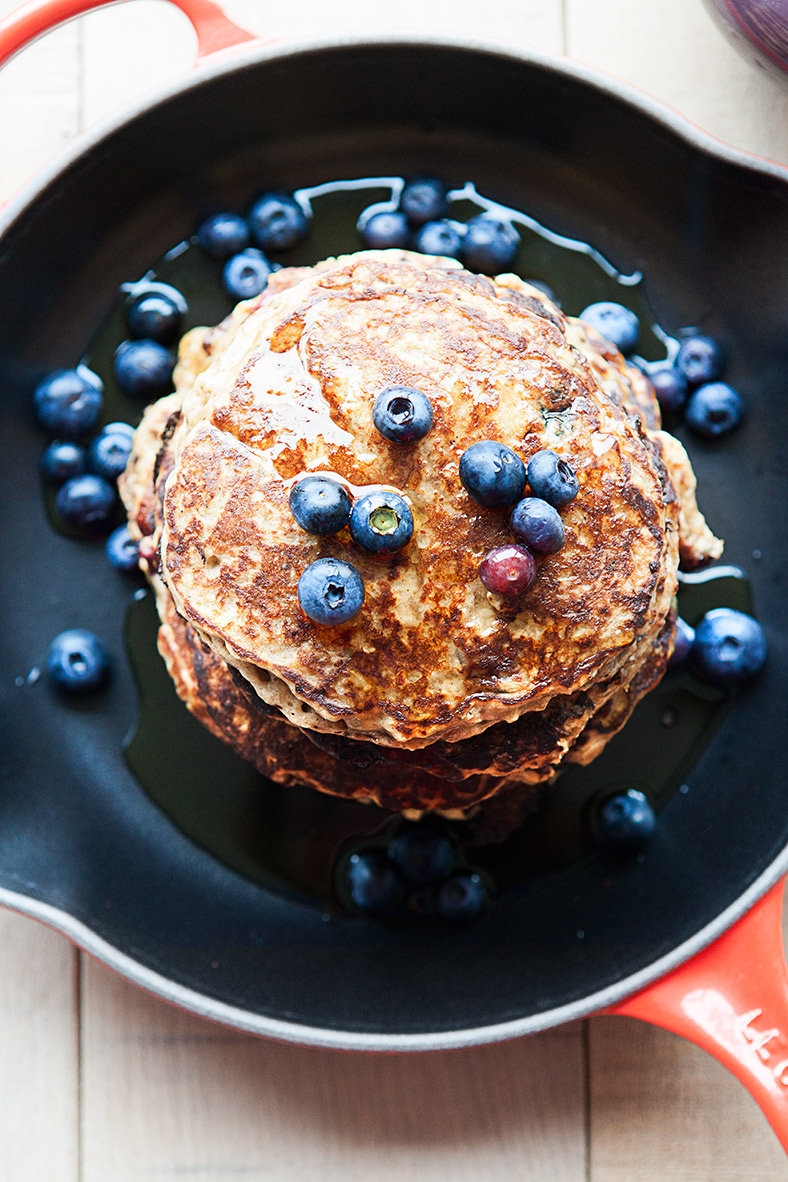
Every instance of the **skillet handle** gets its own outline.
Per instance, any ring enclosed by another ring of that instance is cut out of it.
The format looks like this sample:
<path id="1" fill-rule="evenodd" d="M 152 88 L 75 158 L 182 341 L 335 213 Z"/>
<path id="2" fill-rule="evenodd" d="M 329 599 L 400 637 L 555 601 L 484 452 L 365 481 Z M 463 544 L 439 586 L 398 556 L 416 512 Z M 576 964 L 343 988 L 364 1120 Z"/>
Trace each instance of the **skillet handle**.
<path id="1" fill-rule="evenodd" d="M 743 1082 L 759 1105 L 788 1153 L 788 980 L 782 931 L 782 911 L 785 882 L 783 878 L 742 918 L 709 947 L 664 978 L 604 1013 L 633 1016 L 676 1033 L 706 1049 Z"/>
<path id="2" fill-rule="evenodd" d="M 31 0 L 31 2 L 16 10 L 0 21 L 0 68 L 24 47 L 61 24 L 95 9 L 108 6 L 113 0 Z M 242 43 L 258 40 L 256 36 L 232 22 L 212 0 L 168 0 L 184 12 L 193 26 L 198 40 L 197 61 L 209 55 Z"/>

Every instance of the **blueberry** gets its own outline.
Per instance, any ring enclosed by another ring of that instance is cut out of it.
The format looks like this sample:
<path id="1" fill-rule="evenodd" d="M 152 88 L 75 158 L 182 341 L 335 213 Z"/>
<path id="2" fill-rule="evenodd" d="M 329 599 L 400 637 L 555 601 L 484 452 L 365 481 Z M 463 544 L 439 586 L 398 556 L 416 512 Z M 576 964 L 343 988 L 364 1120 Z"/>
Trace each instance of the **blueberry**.
<path id="1" fill-rule="evenodd" d="M 512 505 L 521 499 L 525 486 L 525 468 L 520 458 L 510 448 L 496 441 L 484 440 L 473 444 L 463 452 L 459 464 L 460 479 L 467 492 L 476 502 L 485 507 L 502 507 Z"/>
<path id="2" fill-rule="evenodd" d="M 250 209 L 248 219 L 252 237 L 259 247 L 268 251 L 288 251 L 300 243 L 307 237 L 309 229 L 309 219 L 299 204 L 291 197 L 285 194 L 267 193 L 258 199 Z"/>
<path id="3" fill-rule="evenodd" d="M 126 313 L 128 329 L 132 338 L 141 338 L 150 339 L 165 345 L 173 344 L 180 335 L 183 316 L 182 307 L 173 298 L 155 289 L 137 295 L 129 302 Z"/>
<path id="4" fill-rule="evenodd" d="M 557 508 L 561 507 L 571 502 L 577 495 L 579 488 L 577 476 L 571 467 L 555 452 L 550 449 L 544 449 L 534 454 L 527 465 L 527 481 L 532 493 Z"/>
<path id="5" fill-rule="evenodd" d="M 741 397 L 735 389 L 726 383 L 716 382 L 699 386 L 690 396 L 685 413 L 686 422 L 695 433 L 705 438 L 715 438 L 731 431 L 740 424 L 743 414 L 743 405 Z"/>
<path id="6" fill-rule="evenodd" d="M 316 475 L 305 477 L 294 484 L 290 492 L 289 505 L 292 514 L 298 525 L 308 533 L 319 536 L 328 536 L 336 533 L 346 525 L 351 512 L 351 498 L 345 486 L 328 476 Z"/>
<path id="7" fill-rule="evenodd" d="M 444 217 L 448 208 L 446 187 L 439 179 L 427 177 L 417 177 L 409 180 L 405 185 L 400 196 L 399 207 L 412 226 L 421 226 L 426 223 L 435 221 Z"/>
<path id="8" fill-rule="evenodd" d="M 652 836 L 656 828 L 656 816 L 653 808 L 645 794 L 638 789 L 630 789 L 623 792 L 612 795 L 602 802 L 597 812 L 595 822 L 595 835 L 600 845 L 612 850 L 623 852 L 633 852 L 645 845 Z"/>
<path id="9" fill-rule="evenodd" d="M 107 539 L 105 548 L 108 559 L 115 568 L 125 573 L 130 573 L 139 569 L 139 545 L 136 539 L 131 535 L 128 525 L 123 525 L 112 532 Z"/>
<path id="10" fill-rule="evenodd" d="M 700 676 L 715 683 L 726 684 L 747 679 L 757 674 L 764 665 L 767 650 L 765 636 L 761 625 L 752 617 L 737 610 L 726 608 L 719 608 L 708 611 L 696 628 L 690 655 L 691 666 Z"/>
<path id="11" fill-rule="evenodd" d="M 130 424 L 121 420 L 110 422 L 102 427 L 102 433 L 110 433 L 123 435 L 132 440 L 136 429 L 136 428 Z"/>
<path id="12" fill-rule="evenodd" d="M 431 826 L 424 824 L 411 824 L 400 830 L 389 842 L 387 853 L 390 860 L 395 864 L 411 884 L 427 884 L 448 876 L 454 867 L 455 853 L 453 844 L 447 836 Z"/>
<path id="13" fill-rule="evenodd" d="M 249 248 L 229 258 L 222 271 L 222 283 L 227 295 L 236 300 L 244 300 L 254 298 L 264 290 L 272 270 L 271 264 L 263 253 L 255 248 Z"/>
<path id="14" fill-rule="evenodd" d="M 526 545 L 530 550 L 540 554 L 554 554 L 563 546 L 565 539 L 565 532 L 562 520 L 556 509 L 545 500 L 535 497 L 527 497 L 517 503 L 510 516 L 510 527 L 518 540 Z"/>
<path id="15" fill-rule="evenodd" d="M 398 872 L 380 850 L 368 850 L 352 854 L 348 860 L 345 872 L 345 883 L 347 891 L 355 905 L 362 910 L 377 914 L 393 914 L 404 902 L 404 891 Z"/>
<path id="16" fill-rule="evenodd" d="M 523 595 L 528 589 L 533 581 L 536 571 L 534 557 L 526 547 L 513 543 L 492 549 L 485 557 L 480 568 L 480 579 L 488 591 L 509 597 L 517 597 Z"/>
<path id="17" fill-rule="evenodd" d="M 374 400 L 372 414 L 374 426 L 389 441 L 403 444 L 418 441 L 429 432 L 433 424 L 433 412 L 430 398 L 420 390 L 405 386 L 391 386 L 379 391 Z"/>
<path id="18" fill-rule="evenodd" d="M 469 269 L 488 274 L 500 273 L 510 268 L 516 256 L 520 243 L 520 235 L 508 220 L 489 214 L 482 214 L 473 218 L 467 223 L 463 243 L 463 251 L 465 264 Z"/>
<path id="19" fill-rule="evenodd" d="M 361 496 L 355 500 L 350 516 L 349 525 L 352 538 L 365 551 L 378 555 L 387 555 L 402 549 L 412 538 L 414 524 L 412 512 L 408 504 L 400 494 L 387 490 L 376 490 Z"/>
<path id="20" fill-rule="evenodd" d="M 311 563 L 300 577 L 297 591 L 300 604 L 306 615 L 317 623 L 328 625 L 341 624 L 355 616 L 363 604 L 365 595 L 363 581 L 358 571 L 350 563 L 331 558 L 321 558 Z"/>
<path id="21" fill-rule="evenodd" d="M 442 256 L 457 259 L 461 257 L 463 249 L 463 236 L 451 222 L 445 220 L 428 222 L 417 232 L 414 242 L 416 250 L 428 255 Z"/>
<path id="22" fill-rule="evenodd" d="M 103 532 L 109 525 L 114 514 L 116 503 L 116 491 L 108 481 L 99 476 L 89 474 L 70 478 L 59 489 L 55 499 L 55 509 L 58 516 L 65 525 L 88 536 Z"/>
<path id="23" fill-rule="evenodd" d="M 56 636 L 51 643 L 48 658 L 48 674 L 52 682 L 58 689 L 75 694 L 91 692 L 101 687 L 107 679 L 110 666 L 109 659 L 102 643 L 92 632 L 80 629 L 66 630 Z"/>
<path id="24" fill-rule="evenodd" d="M 409 228 L 407 220 L 404 214 L 398 211 L 383 211 L 375 212 L 368 216 L 363 212 L 360 218 L 357 227 L 366 248 L 373 249 L 385 249 L 406 247 L 409 242 Z"/>
<path id="25" fill-rule="evenodd" d="M 250 235 L 248 223 L 239 215 L 228 212 L 220 212 L 204 220 L 197 230 L 197 241 L 201 248 L 215 261 L 222 262 L 245 249 L 250 244 Z"/>
<path id="26" fill-rule="evenodd" d="M 449 878 L 439 889 L 436 904 L 436 911 L 441 918 L 453 921 L 467 920 L 476 917 L 482 910 L 487 900 L 487 891 L 483 881 L 479 875 L 474 873 L 458 873 Z"/>
<path id="27" fill-rule="evenodd" d="M 172 389 L 172 373 L 175 361 L 174 354 L 163 345 L 153 340 L 142 339 L 123 341 L 116 351 L 114 361 L 114 374 L 119 386 L 124 393 L 150 402 Z"/>
<path id="28" fill-rule="evenodd" d="M 55 440 L 49 444 L 41 456 L 40 469 L 42 476 L 50 482 L 60 484 L 72 477 L 82 475 L 86 469 L 86 453 L 84 448 L 75 442 Z"/>
<path id="29" fill-rule="evenodd" d="M 621 352 L 626 354 L 634 348 L 639 332 L 639 322 L 637 316 L 627 308 L 615 302 L 605 301 L 589 305 L 580 314 L 579 319 L 587 323 L 609 341 L 613 343 Z"/>
<path id="30" fill-rule="evenodd" d="M 551 301 L 559 307 L 560 305 L 552 287 L 545 282 L 537 279 L 530 278 L 524 281 L 530 286 L 535 288 L 546 296 Z"/>
<path id="31" fill-rule="evenodd" d="M 75 439 L 87 435 L 97 424 L 103 406 L 103 385 L 98 376 L 84 366 L 80 366 L 75 370 L 58 370 L 50 374 L 38 384 L 34 393 L 35 412 L 39 421 L 48 431 L 68 439 Z"/>
<path id="32" fill-rule="evenodd" d="M 668 661 L 668 667 L 673 668 L 683 664 L 689 655 L 695 636 L 695 631 L 682 617 L 677 617 L 674 638 L 673 649 Z"/>
<path id="33" fill-rule="evenodd" d="M 704 335 L 696 335 L 685 338 L 681 343 L 675 361 L 676 368 L 683 374 L 690 385 L 699 385 L 714 381 L 721 376 L 724 368 L 724 354 L 720 345 L 711 337 Z"/>
<path id="34" fill-rule="evenodd" d="M 118 430 L 116 424 L 111 424 L 101 430 L 90 443 L 87 452 L 87 466 L 89 471 L 110 481 L 116 481 L 125 470 L 131 450 L 133 435 L 124 430 Z"/>
<path id="35" fill-rule="evenodd" d="M 645 369 L 653 385 L 658 402 L 662 411 L 667 414 L 677 414 L 685 405 L 687 393 L 687 384 L 686 377 L 674 366 L 665 362 Z"/>

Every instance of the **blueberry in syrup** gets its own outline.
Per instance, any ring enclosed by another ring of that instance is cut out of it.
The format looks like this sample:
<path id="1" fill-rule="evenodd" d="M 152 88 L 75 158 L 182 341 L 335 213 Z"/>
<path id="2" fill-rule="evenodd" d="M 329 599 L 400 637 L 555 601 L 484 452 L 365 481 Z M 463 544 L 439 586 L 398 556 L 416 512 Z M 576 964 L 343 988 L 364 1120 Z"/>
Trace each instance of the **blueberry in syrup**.
<path id="1" fill-rule="evenodd" d="M 225 264 L 222 271 L 222 284 L 226 293 L 231 299 L 238 300 L 252 299 L 263 292 L 273 268 L 261 250 L 250 247 L 231 257 Z"/>
<path id="2" fill-rule="evenodd" d="M 58 634 L 52 641 L 49 649 L 47 669 L 50 682 L 60 690 L 74 694 L 87 693 L 98 689 L 106 682 L 110 667 L 109 659 L 103 644 L 92 632 L 81 629 L 71 629 Z"/>
<path id="3" fill-rule="evenodd" d="M 463 251 L 463 236 L 457 228 L 447 220 L 429 222 L 420 228 L 415 236 L 414 243 L 416 250 L 425 254 L 459 259 Z"/>
<path id="4" fill-rule="evenodd" d="M 164 345 L 173 344 L 181 334 L 184 303 L 156 289 L 151 289 L 133 297 L 128 304 L 126 314 L 128 330 L 131 337 L 137 339 L 150 339 Z"/>
<path id="5" fill-rule="evenodd" d="M 480 568 L 480 578 L 487 591 L 509 597 L 519 597 L 527 591 L 535 577 L 536 569 L 534 557 L 526 547 L 516 544 L 508 544 L 492 549 L 485 557 Z"/>
<path id="6" fill-rule="evenodd" d="M 716 381 L 723 373 L 725 360 L 723 351 L 719 343 L 710 336 L 699 334 L 687 337 L 681 342 L 675 361 L 675 366 L 684 376 L 689 385 L 694 386 Z"/>
<path id="7" fill-rule="evenodd" d="M 279 193 L 267 193 L 260 197 L 249 210 L 248 221 L 253 239 L 263 251 L 290 251 L 307 237 L 309 230 L 309 220 L 307 214 L 293 197 Z"/>
<path id="8" fill-rule="evenodd" d="M 758 673 L 765 663 L 767 652 L 766 640 L 762 626 L 750 615 L 733 609 L 723 607 L 710 610 L 697 625 L 690 653 L 690 662 L 693 669 L 699 676 L 718 684 L 729 684 L 748 679 Z"/>
<path id="9" fill-rule="evenodd" d="M 172 387 L 172 374 L 175 362 L 174 354 L 163 345 L 153 340 L 141 339 L 124 341 L 117 348 L 114 359 L 114 374 L 119 386 L 124 393 L 142 400 L 151 401 L 170 391 Z"/>
<path id="10" fill-rule="evenodd" d="M 84 366 L 80 366 L 75 370 L 58 370 L 51 373 L 40 382 L 34 391 L 34 407 L 39 423 L 51 433 L 69 439 L 78 439 L 90 433 L 98 422 L 103 404 L 103 385 L 99 377 Z"/>
<path id="11" fill-rule="evenodd" d="M 677 414 L 682 410 L 686 402 L 687 394 L 687 380 L 683 373 L 676 367 L 667 363 L 662 363 L 649 367 L 646 371 L 654 387 L 658 403 L 663 413 L 668 414 Z"/>
<path id="12" fill-rule="evenodd" d="M 223 262 L 244 250 L 250 243 L 250 234 L 248 222 L 240 215 L 230 212 L 219 212 L 205 219 L 200 225 L 197 231 L 197 241 L 200 247 L 213 259 L 218 262 Z"/>
<path id="13" fill-rule="evenodd" d="M 380 210 L 369 215 L 362 213 L 358 223 L 358 229 L 365 247 L 369 249 L 382 249 L 403 248 L 409 244 L 410 236 L 409 224 L 403 212 L 390 210 Z"/>
<path id="14" fill-rule="evenodd" d="M 290 491 L 289 506 L 292 514 L 298 525 L 308 533 L 319 536 L 327 536 L 335 534 L 347 524 L 351 510 L 351 498 L 345 486 L 333 478 L 322 475 L 305 476 L 295 484 Z"/>
<path id="15" fill-rule="evenodd" d="M 455 860 L 455 848 L 450 838 L 431 825 L 421 822 L 407 824 L 390 840 L 387 850 L 388 857 L 411 884 L 424 885 L 446 877 L 453 871 Z"/>
<path id="16" fill-rule="evenodd" d="M 497 274 L 512 266 L 520 244 L 520 235 L 510 221 L 487 212 L 468 220 L 463 242 L 464 263 L 469 269 L 488 274 Z"/>
<path id="17" fill-rule="evenodd" d="M 468 494 L 480 505 L 491 508 L 513 505 L 521 499 L 525 487 L 526 477 L 525 468 L 519 456 L 504 444 L 491 440 L 483 440 L 473 444 L 463 452 L 459 464 L 459 477 Z"/>
<path id="18" fill-rule="evenodd" d="M 307 616 L 317 623 L 325 625 L 343 624 L 357 614 L 363 604 L 365 595 L 363 580 L 356 568 L 344 561 L 331 558 L 321 558 L 311 563 L 299 578 L 297 593 L 300 605 Z"/>
<path id="19" fill-rule="evenodd" d="M 353 902 L 360 910 L 380 915 L 390 915 L 396 912 L 404 902 L 405 891 L 398 872 L 382 851 L 372 849 L 353 853 L 347 861 L 344 872 L 344 887 Z"/>
<path id="20" fill-rule="evenodd" d="M 552 554 L 561 549 L 565 540 L 565 532 L 562 520 L 555 507 L 543 499 L 535 497 L 526 497 L 515 505 L 510 518 L 510 527 L 516 538 L 533 552 L 541 554 Z"/>
<path id="21" fill-rule="evenodd" d="M 573 501 L 579 490 L 578 479 L 573 469 L 557 453 L 550 449 L 543 449 L 533 455 L 527 465 L 527 482 L 534 496 L 542 499 L 558 509 Z"/>
<path id="22" fill-rule="evenodd" d="M 695 631 L 680 615 L 676 620 L 676 626 L 673 647 L 668 663 L 668 668 L 674 668 L 684 664 L 689 656 L 695 637 Z"/>
<path id="23" fill-rule="evenodd" d="M 135 572 L 139 567 L 139 542 L 131 535 L 128 525 L 123 525 L 112 531 L 105 544 L 105 551 L 112 566 L 125 573 Z"/>
<path id="24" fill-rule="evenodd" d="M 414 177 L 407 181 L 400 196 L 399 207 L 412 226 L 421 226 L 426 223 L 435 221 L 444 217 L 448 208 L 446 187 L 439 179 L 431 177 Z"/>
<path id="25" fill-rule="evenodd" d="M 85 448 L 75 442 L 55 440 L 50 443 L 42 454 L 40 464 L 40 470 L 44 479 L 54 484 L 60 484 L 72 477 L 82 475 L 86 469 L 86 453 Z"/>
<path id="26" fill-rule="evenodd" d="M 610 301 L 603 301 L 589 305 L 580 314 L 580 318 L 611 342 L 624 354 L 629 353 L 635 346 L 639 333 L 639 322 L 637 316 L 623 305 Z"/>
<path id="27" fill-rule="evenodd" d="M 418 441 L 429 432 L 433 424 L 433 411 L 429 397 L 420 390 L 405 386 L 391 386 L 379 391 L 374 400 L 372 414 L 374 426 L 389 441 L 403 444 Z"/>
<path id="28" fill-rule="evenodd" d="M 388 490 L 375 490 L 358 497 L 353 505 L 349 521 L 350 533 L 356 544 L 369 553 L 382 556 L 393 553 L 403 548 L 412 538 L 414 526 L 412 511 L 406 500 L 398 493 Z"/>
<path id="29" fill-rule="evenodd" d="M 482 878 L 476 873 L 456 873 L 442 884 L 437 893 L 436 912 L 443 919 L 453 921 L 461 921 L 475 918 L 483 909 L 487 901 L 488 893 Z"/>
<path id="30" fill-rule="evenodd" d="M 740 424 L 743 416 L 743 405 L 741 397 L 735 389 L 726 383 L 714 382 L 699 386 L 690 396 L 685 412 L 685 420 L 692 430 L 698 435 L 704 438 L 713 439 L 732 431 Z"/>
<path id="31" fill-rule="evenodd" d="M 125 470 L 131 450 L 133 434 L 125 429 L 126 424 L 108 424 L 91 441 L 87 450 L 87 465 L 89 472 L 114 482 Z"/>
<path id="32" fill-rule="evenodd" d="M 112 484 L 102 477 L 90 473 L 68 479 L 58 490 L 55 500 L 55 511 L 61 523 L 87 537 L 104 532 L 109 526 L 114 515 L 116 504 L 116 491 Z"/>
<path id="33" fill-rule="evenodd" d="M 645 793 L 636 789 L 630 789 L 607 797 L 600 805 L 596 813 L 594 828 L 596 838 L 600 845 L 610 850 L 625 853 L 634 852 L 644 846 L 654 834 L 656 827 L 656 816 L 653 808 Z"/>

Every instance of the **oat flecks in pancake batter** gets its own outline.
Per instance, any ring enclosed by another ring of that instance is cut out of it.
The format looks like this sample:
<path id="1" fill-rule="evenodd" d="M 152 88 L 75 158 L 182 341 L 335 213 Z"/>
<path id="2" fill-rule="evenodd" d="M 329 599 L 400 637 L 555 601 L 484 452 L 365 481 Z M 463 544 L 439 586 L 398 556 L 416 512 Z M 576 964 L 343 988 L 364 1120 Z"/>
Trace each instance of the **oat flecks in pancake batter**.
<path id="1" fill-rule="evenodd" d="M 424 781 L 426 807 L 451 807 L 451 782 L 487 796 L 512 777 L 524 783 L 547 779 L 565 759 L 591 760 L 628 716 L 637 698 L 661 676 L 671 641 L 679 541 L 689 566 L 720 552 L 696 507 L 692 472 L 684 452 L 659 430 L 659 413 L 649 383 L 610 346 L 512 275 L 493 281 L 470 275 L 450 262 L 399 252 L 365 252 L 316 267 L 277 272 L 263 297 L 238 308 L 222 327 L 185 338 L 176 377 L 179 416 L 173 425 L 154 481 L 150 456 L 163 413 L 154 407 L 137 437 L 124 496 L 160 558 L 159 605 L 173 603 L 187 627 L 178 647 L 186 668 L 197 644 L 256 702 L 313 737 L 309 746 L 351 766 L 354 754 L 375 749 L 384 762 Z M 485 552 L 510 540 L 506 511 L 482 509 L 468 497 L 458 479 L 458 459 L 467 446 L 484 437 L 504 441 L 525 460 L 544 446 L 556 449 L 578 473 L 581 493 L 562 513 L 568 538 L 561 552 L 538 561 L 537 578 L 515 613 L 490 600 L 477 575 Z M 332 471 L 356 489 L 384 484 L 402 490 L 413 506 L 417 533 L 404 552 L 384 560 L 365 555 L 345 536 L 316 539 L 298 528 L 287 508 L 291 482 L 304 471 Z M 323 628 L 304 617 L 294 593 L 299 574 L 322 555 L 351 560 L 365 578 L 366 602 L 358 616 L 340 628 Z M 426 438 L 406 447 L 385 441 L 372 424 L 371 405 L 379 389 L 397 383 L 426 391 L 436 419 Z"/>

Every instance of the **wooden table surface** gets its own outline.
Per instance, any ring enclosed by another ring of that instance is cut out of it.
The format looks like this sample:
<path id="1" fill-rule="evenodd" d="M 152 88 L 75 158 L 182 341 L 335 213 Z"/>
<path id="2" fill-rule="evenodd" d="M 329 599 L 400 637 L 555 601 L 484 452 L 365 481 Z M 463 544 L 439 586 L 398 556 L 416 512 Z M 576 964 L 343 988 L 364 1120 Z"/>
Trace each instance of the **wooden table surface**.
<path id="1" fill-rule="evenodd" d="M 788 1164 L 766 1122 L 744 1089 L 706 1054 L 673 1036 L 625 1018 L 595 1018 L 507 1044 L 424 1056 L 342 1054 L 271 1043 L 218 1028 L 151 998 L 75 950 L 64 938 L 21 916 L 0 912 L 0 1181 L 16 1182 L 135 1182 L 149 1178 L 195 1182 L 207 1178 L 348 1182 L 521 1180 L 531 1182 L 761 1182 L 788 1179 Z M 227 12 L 254 31 L 288 39 L 353 31 L 416 31 L 475 36 L 565 53 L 636 84 L 727 142 L 788 164 L 788 91 L 738 57 L 712 25 L 699 0 L 487 0 L 402 0 L 377 7 L 354 0 L 298 0 L 262 6 L 255 0 L 226 0 Z M 153 0 L 136 0 L 72 23 L 28 49 L 0 74 L 0 201 L 80 130 L 158 82 L 189 69 L 195 42 L 182 14 Z M 0 15 L 15 6 L 0 0 Z"/>

